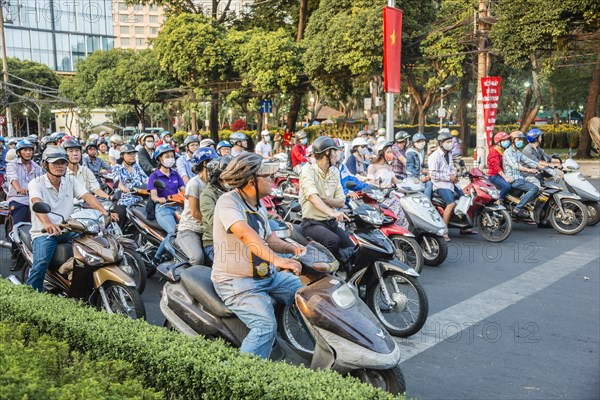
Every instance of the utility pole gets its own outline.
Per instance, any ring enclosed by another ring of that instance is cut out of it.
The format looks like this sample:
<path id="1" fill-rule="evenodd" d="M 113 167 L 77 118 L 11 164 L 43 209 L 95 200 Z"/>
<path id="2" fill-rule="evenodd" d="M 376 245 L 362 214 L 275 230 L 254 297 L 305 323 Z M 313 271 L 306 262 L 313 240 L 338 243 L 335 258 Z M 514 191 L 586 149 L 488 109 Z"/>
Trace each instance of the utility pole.
<path id="1" fill-rule="evenodd" d="M 488 35 L 487 25 L 484 21 L 488 16 L 488 9 L 487 0 L 479 0 L 478 27 L 478 49 L 477 84 L 477 105 L 476 110 L 477 116 L 476 120 L 477 124 L 476 135 L 476 145 L 474 161 L 477 164 L 485 165 L 487 158 L 487 147 L 484 120 L 483 105 L 483 100 L 481 83 L 481 79 L 487 75 L 488 67 L 487 39 Z"/>
<path id="2" fill-rule="evenodd" d="M 6 45 L 4 23 L 4 17 L 3 12 L 4 0 L 0 0 L 0 34 L 2 50 L 3 77 L 5 96 L 8 100 L 8 70 L 6 50 Z M 6 110 L 6 115 L 7 133 L 8 137 L 13 137 L 13 125 L 12 116 L 11 112 L 10 105 L 7 105 Z"/>

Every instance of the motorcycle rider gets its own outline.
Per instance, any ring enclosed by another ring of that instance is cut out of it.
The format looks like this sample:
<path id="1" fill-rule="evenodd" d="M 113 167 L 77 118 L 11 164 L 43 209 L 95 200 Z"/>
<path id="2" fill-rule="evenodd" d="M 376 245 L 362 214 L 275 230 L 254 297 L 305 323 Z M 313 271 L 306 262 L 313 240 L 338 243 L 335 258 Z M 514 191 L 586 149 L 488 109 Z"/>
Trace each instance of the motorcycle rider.
<path id="1" fill-rule="evenodd" d="M 147 187 L 151 194 L 151 198 L 155 205 L 155 216 L 157 223 L 168 233 L 154 255 L 153 264 L 158 265 L 165 248 L 165 245 L 171 253 L 173 251 L 169 242 L 171 237 L 174 233 L 176 226 L 175 214 L 178 207 L 165 205 L 168 196 L 173 195 L 185 189 L 185 184 L 183 180 L 176 170 L 171 168 L 175 165 L 175 150 L 168 144 L 161 144 L 156 150 L 154 156 L 159 166 L 149 177 Z M 164 189 L 158 188 L 154 186 L 154 180 L 161 180 L 165 185 Z"/>
<path id="2" fill-rule="evenodd" d="M 424 161 L 425 159 L 425 153 L 424 149 L 426 145 L 426 138 L 423 134 L 418 132 L 412 137 L 412 146 L 407 150 L 406 155 L 407 162 L 406 163 L 406 168 L 407 176 L 411 176 L 420 180 L 424 185 L 424 193 L 427 198 L 431 199 L 433 191 L 433 185 Z"/>
<path id="3" fill-rule="evenodd" d="M 228 141 L 224 140 L 218 143 L 216 149 L 219 156 L 223 157 L 229 155 L 230 155 L 232 146 L 231 145 Z"/>
<path id="4" fill-rule="evenodd" d="M 108 161 L 111 166 L 114 166 L 120 158 L 120 147 L 124 144 L 123 140 L 121 136 L 117 134 L 113 134 L 110 138 L 110 142 L 111 146 L 108 152 Z"/>
<path id="5" fill-rule="evenodd" d="M 361 190 L 368 186 L 368 184 L 360 181 L 360 180 L 350 173 L 347 167 L 343 162 L 344 158 L 344 146 L 342 141 L 338 138 L 334 138 L 334 143 L 338 148 L 337 152 L 337 156 L 335 166 L 339 171 L 341 184 L 344 194 L 348 198 L 355 200 L 359 199 L 360 197 L 356 192 Z M 353 181 L 356 185 L 351 191 L 345 186 L 348 181 Z M 312 146 L 308 146 L 310 147 L 310 152 L 312 155 Z M 310 161 L 311 157 L 308 156 L 310 165 L 312 163 Z M 307 149 L 308 154 L 309 149 Z"/>
<path id="6" fill-rule="evenodd" d="M 276 336 L 277 324 L 274 312 L 273 298 L 286 304 L 293 304 L 295 292 L 303 286 L 298 276 L 302 268 L 298 261 L 277 255 L 276 252 L 301 254 L 304 248 L 295 246 L 280 239 L 271 231 L 266 210 L 259 199 L 271 193 L 271 176 L 279 167 L 275 164 L 263 163 L 262 157 L 253 153 L 245 153 L 234 158 L 220 177 L 235 190 L 223 194 L 217 202 L 214 218 L 213 234 L 216 251 L 211 277 L 217 293 L 223 301 L 248 327 L 249 331 L 241 345 L 240 352 L 254 354 L 265 359 L 269 357 Z M 294 274 L 278 272 L 280 269 L 289 270 Z"/>
<path id="7" fill-rule="evenodd" d="M 200 139 L 195 135 L 190 135 L 185 138 L 183 145 L 187 153 L 180 155 L 176 162 L 177 172 L 182 178 L 186 185 L 196 174 L 192 173 L 192 169 L 195 163 L 193 159 L 194 154 L 196 150 L 200 147 Z"/>
<path id="8" fill-rule="evenodd" d="M 392 169 L 395 175 L 398 180 L 402 180 L 406 178 L 405 168 L 407 160 L 406 157 L 406 153 L 408 142 L 410 136 L 407 132 L 403 131 L 398 131 L 394 137 L 395 141 L 392 147 L 392 151 L 394 158 L 392 165 Z"/>
<path id="9" fill-rule="evenodd" d="M 460 159 L 461 161 L 463 156 L 462 153 L 462 141 L 459 137 L 459 131 L 455 129 L 450 131 L 452 138 L 453 147 L 451 152 L 454 165 L 456 171 L 461 171 L 464 167 L 460 167 Z"/>
<path id="10" fill-rule="evenodd" d="M 134 188 L 147 186 L 148 177 L 136 161 L 137 150 L 132 144 L 126 144 L 121 147 L 121 162 L 116 164 L 113 168 L 113 173 L 114 181 L 117 186 L 124 194 L 116 205 L 115 210 L 119 216 L 120 225 L 123 229 L 126 215 L 126 207 L 133 205 L 132 196 L 128 195 Z"/>
<path id="11" fill-rule="evenodd" d="M 260 155 L 265 159 L 269 160 L 273 158 L 272 155 L 272 148 L 270 143 L 270 135 L 268 130 L 263 130 L 261 133 L 261 141 L 256 144 L 255 149 L 255 153 Z"/>
<path id="12" fill-rule="evenodd" d="M 230 155 L 214 159 L 208 163 L 206 167 L 209 179 L 209 181 L 205 189 L 201 192 L 199 200 L 203 230 L 202 244 L 204 249 L 205 256 L 210 259 L 212 264 L 214 257 L 213 228 L 214 214 L 217 201 L 221 195 L 229 190 L 229 189 L 220 177 L 222 173 L 228 166 L 232 159 Z"/>
<path id="13" fill-rule="evenodd" d="M 519 149 L 523 148 L 526 137 L 522 132 L 518 131 L 511 132 L 512 145 L 503 153 L 503 165 L 504 173 L 512 180 L 511 184 L 513 188 L 526 192 L 521 197 L 520 201 L 513 211 L 514 215 L 519 218 L 526 218 L 529 214 L 523 208 L 539 194 L 539 187 L 523 178 L 522 172 L 529 172 L 533 174 L 537 173 L 538 163 L 523 155 Z"/>
<path id="14" fill-rule="evenodd" d="M 346 262 L 354 248 L 354 244 L 346 232 L 339 226 L 338 221 L 350 220 L 342 211 L 337 210 L 345 205 L 346 200 L 337 168 L 332 168 L 337 160 L 338 147 L 332 139 L 326 136 L 321 136 L 315 140 L 312 146 L 315 155 L 316 163 L 303 169 L 300 178 L 299 200 L 302 208 L 303 221 L 301 225 L 303 235 L 320 243 L 326 247 L 341 261 Z"/>
<path id="15" fill-rule="evenodd" d="M 157 149 L 160 145 L 167 144 L 173 148 L 176 153 L 178 153 L 178 151 L 177 147 L 172 139 L 172 134 L 168 131 L 163 131 L 160 135 L 160 139 L 156 144 Z"/>
<path id="16" fill-rule="evenodd" d="M 376 149 L 377 158 L 370 164 L 367 170 L 367 178 L 371 184 L 384 188 L 388 188 L 398 183 L 398 180 L 395 175 L 390 164 L 394 162 L 394 154 L 392 149 L 393 143 L 391 142 L 384 142 L 377 144 Z"/>
<path id="17" fill-rule="evenodd" d="M 200 206 L 200 197 L 208 182 L 208 172 L 206 166 L 210 161 L 219 156 L 213 148 L 204 147 L 200 147 L 193 153 L 193 161 L 194 165 L 193 170 L 196 174 L 186 185 L 184 207 L 178 227 L 176 241 L 187 257 L 191 265 L 204 265 L 204 257 L 202 243 L 203 228 L 202 221 L 202 216 Z"/>
<path id="18" fill-rule="evenodd" d="M 149 176 L 157 167 L 157 163 L 153 156 L 155 149 L 155 139 L 153 133 L 147 133 L 142 136 L 143 147 L 138 153 L 138 162 L 145 174 Z"/>
<path id="19" fill-rule="evenodd" d="M 306 150 L 308 141 L 307 136 L 305 132 L 301 130 L 296 133 L 296 144 L 292 147 L 290 155 L 292 167 L 295 171 L 297 166 L 300 166 L 308 161 L 306 157 Z"/>
<path id="20" fill-rule="evenodd" d="M 366 175 L 365 156 L 367 153 L 368 142 L 363 137 L 357 137 L 352 141 L 350 153 L 346 161 L 346 166 L 351 173 L 356 176 L 362 176 Z"/>
<path id="21" fill-rule="evenodd" d="M 29 191 L 31 205 L 42 201 L 50 205 L 53 214 L 39 214 L 32 212 L 32 226 L 30 231 L 33 253 L 33 264 L 26 284 L 42 292 L 44 278 L 48 265 L 52 258 L 58 244 L 71 242 L 77 235 L 73 232 L 61 233 L 61 228 L 57 225 L 64 219 L 70 218 L 74 211 L 74 202 L 65 199 L 75 198 L 85 201 L 94 209 L 98 211 L 108 218 L 118 219 L 117 215 L 110 215 L 101 204 L 78 180 L 71 176 L 65 176 L 67 170 L 68 160 L 67 154 L 63 148 L 56 146 L 49 146 L 42 155 L 42 166 L 48 172 L 29 182 Z"/>
<path id="22" fill-rule="evenodd" d="M 98 140 L 98 156 L 96 156 L 106 162 L 109 162 L 109 157 L 108 153 L 109 149 L 107 143 L 104 139 L 102 139 L 102 138 Z"/>
<path id="23" fill-rule="evenodd" d="M 522 152 L 524 156 L 534 161 L 537 161 L 540 166 L 549 166 L 553 159 L 548 155 L 545 152 L 541 147 L 543 132 L 537 128 L 531 128 L 526 135 L 528 143 L 523 149 Z M 541 177 L 539 173 L 533 174 L 526 172 L 523 175 L 525 179 L 533 183 L 541 189 Z"/>
<path id="24" fill-rule="evenodd" d="M 242 132 L 237 131 L 231 134 L 229 138 L 229 141 L 233 146 L 230 153 L 233 158 L 247 151 L 248 143 L 248 139 L 246 135 Z"/>
<path id="25" fill-rule="evenodd" d="M 75 140 L 67 140 L 62 145 L 67 154 L 69 162 L 66 174 L 68 176 L 73 176 L 90 192 L 97 196 L 107 200 L 111 197 L 105 192 L 101 190 L 98 180 L 92 171 L 86 167 L 81 165 L 81 146 L 79 142 Z"/>
<path id="26" fill-rule="evenodd" d="M 209 147 L 213 149 L 215 149 L 216 144 L 215 143 L 212 139 L 208 138 L 204 139 L 203 138 L 200 142 L 200 146 L 198 147 Z M 198 137 L 199 137 L 200 140 L 200 134 Z"/>
<path id="27" fill-rule="evenodd" d="M 491 182 L 500 189 L 500 199 L 503 200 L 510 190 L 511 188 L 512 179 L 504 173 L 503 166 L 503 153 L 511 145 L 510 136 L 505 132 L 499 132 L 494 137 L 495 146 L 490 148 L 487 159 L 488 171 L 488 175 Z"/>
<path id="28" fill-rule="evenodd" d="M 98 146 L 95 141 L 91 141 L 86 144 L 85 149 L 85 153 L 86 153 L 83 157 L 83 165 L 89 169 L 93 172 L 97 179 L 99 184 L 102 186 L 102 183 L 100 175 L 102 171 L 110 170 L 111 168 L 109 164 L 103 160 L 98 157 Z"/>

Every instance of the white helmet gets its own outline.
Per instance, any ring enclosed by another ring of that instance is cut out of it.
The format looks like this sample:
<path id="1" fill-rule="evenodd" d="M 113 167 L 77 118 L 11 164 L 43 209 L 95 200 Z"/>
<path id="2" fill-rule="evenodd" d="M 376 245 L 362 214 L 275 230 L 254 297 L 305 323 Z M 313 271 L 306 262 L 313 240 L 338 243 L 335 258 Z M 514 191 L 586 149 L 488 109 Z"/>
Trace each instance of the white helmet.
<path id="1" fill-rule="evenodd" d="M 382 127 L 377 130 L 377 136 L 382 137 L 380 136 L 385 136 L 386 132 L 386 129 Z"/>
<path id="2" fill-rule="evenodd" d="M 439 134 L 449 134 L 451 133 L 449 128 L 443 128 L 438 131 Z"/>
<path id="3" fill-rule="evenodd" d="M 352 142 L 352 147 L 364 146 L 368 146 L 368 144 L 367 140 L 361 137 L 356 137 Z"/>

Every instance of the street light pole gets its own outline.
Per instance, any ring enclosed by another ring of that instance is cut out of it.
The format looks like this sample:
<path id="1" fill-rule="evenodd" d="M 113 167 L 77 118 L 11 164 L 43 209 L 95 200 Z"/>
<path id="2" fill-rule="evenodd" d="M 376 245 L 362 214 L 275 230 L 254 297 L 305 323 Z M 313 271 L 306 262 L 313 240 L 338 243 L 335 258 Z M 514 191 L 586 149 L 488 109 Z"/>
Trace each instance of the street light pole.
<path id="1" fill-rule="evenodd" d="M 5 94 L 8 91 L 8 70 L 6 50 L 6 45 L 4 23 L 3 8 L 4 4 L 4 0 L 0 0 L 0 35 L 2 51 L 3 78 Z M 6 110 L 6 115 L 7 131 L 8 137 L 13 137 L 13 127 L 12 116 L 10 106 L 11 105 L 7 105 Z M 4 95 L 8 98 L 8 94 Z"/>
<path id="2" fill-rule="evenodd" d="M 30 134 L 30 129 L 28 115 L 28 109 L 25 109 L 23 113 L 25 117 L 26 121 L 27 136 L 31 135 Z"/>

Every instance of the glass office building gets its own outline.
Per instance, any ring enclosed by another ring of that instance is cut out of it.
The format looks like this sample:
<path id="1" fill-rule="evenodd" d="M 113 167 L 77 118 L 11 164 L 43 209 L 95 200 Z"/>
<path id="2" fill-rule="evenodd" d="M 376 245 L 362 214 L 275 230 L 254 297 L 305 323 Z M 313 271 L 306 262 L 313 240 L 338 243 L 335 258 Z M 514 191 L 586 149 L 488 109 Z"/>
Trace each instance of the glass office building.
<path id="1" fill-rule="evenodd" d="M 112 0 L 4 0 L 4 13 L 7 56 L 44 63 L 54 70 L 67 72 L 74 71 L 76 61 L 83 58 L 97 50 L 111 50 L 114 46 Z"/>

